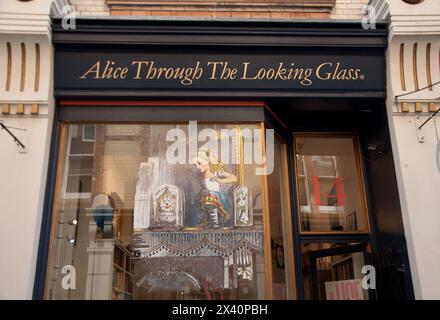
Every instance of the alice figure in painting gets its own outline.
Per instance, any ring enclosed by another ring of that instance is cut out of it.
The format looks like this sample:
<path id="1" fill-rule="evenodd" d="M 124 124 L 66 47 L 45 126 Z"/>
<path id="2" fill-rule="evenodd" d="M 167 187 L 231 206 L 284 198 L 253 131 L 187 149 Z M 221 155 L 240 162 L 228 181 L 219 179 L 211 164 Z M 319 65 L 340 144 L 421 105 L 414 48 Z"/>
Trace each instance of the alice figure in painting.
<path id="1" fill-rule="evenodd" d="M 232 184 L 237 182 L 237 177 L 233 174 L 225 171 L 226 168 L 224 164 L 220 163 L 215 155 L 211 154 L 208 150 L 199 150 L 193 161 L 199 171 L 203 174 L 205 189 L 203 193 L 201 201 L 203 217 L 202 220 L 202 226 L 213 227 L 215 228 L 227 225 L 230 217 L 230 208 L 227 196 L 222 190 L 221 186 L 224 184 Z"/>

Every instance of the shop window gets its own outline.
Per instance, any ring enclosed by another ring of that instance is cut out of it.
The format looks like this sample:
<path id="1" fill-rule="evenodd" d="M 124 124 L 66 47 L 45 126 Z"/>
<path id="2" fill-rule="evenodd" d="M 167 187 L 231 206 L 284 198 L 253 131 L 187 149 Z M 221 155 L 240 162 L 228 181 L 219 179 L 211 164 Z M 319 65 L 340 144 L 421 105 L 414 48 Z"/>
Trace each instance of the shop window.
<path id="1" fill-rule="evenodd" d="M 272 293 L 284 298 L 293 296 L 291 277 L 293 259 L 287 249 L 291 247 L 291 238 L 284 236 L 289 233 L 289 210 L 286 198 L 287 182 L 279 179 L 286 176 L 285 148 L 279 141 L 274 172 L 269 176 L 256 175 L 257 163 L 245 160 L 244 151 L 250 146 L 256 150 L 262 150 L 261 135 L 244 133 L 262 129 L 260 124 L 197 124 L 199 140 L 194 154 L 188 124 L 65 124 L 60 158 L 61 174 L 59 178 L 61 187 L 57 192 L 53 213 L 54 221 L 47 274 L 46 297 L 52 299 L 264 299 Z M 75 288 L 65 285 L 65 267 L 72 265 L 75 270 Z M 266 178 L 278 182 L 278 187 L 268 199 Z M 277 259 L 271 260 L 270 238 L 276 246 Z M 278 261 L 278 270 L 271 271 Z"/>
<path id="2" fill-rule="evenodd" d="M 362 176 L 362 171 L 355 137 L 350 135 L 297 135 L 295 138 L 297 178 L 301 232 L 368 232 L 368 223 L 364 188 Z"/>

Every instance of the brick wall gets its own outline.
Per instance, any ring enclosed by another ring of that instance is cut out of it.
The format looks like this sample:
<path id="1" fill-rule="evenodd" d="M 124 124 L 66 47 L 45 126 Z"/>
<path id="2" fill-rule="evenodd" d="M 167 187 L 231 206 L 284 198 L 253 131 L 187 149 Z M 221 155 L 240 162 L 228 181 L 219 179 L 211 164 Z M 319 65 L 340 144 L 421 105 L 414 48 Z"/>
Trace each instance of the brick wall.
<path id="1" fill-rule="evenodd" d="M 77 15 L 84 16 L 106 16 L 110 15 L 110 11 L 109 8 L 106 3 L 106 0 L 70 0 L 71 4 L 74 6 L 77 13 Z"/>
<path id="2" fill-rule="evenodd" d="M 362 10 L 363 6 L 367 5 L 370 0 L 337 0 L 335 7 L 331 14 L 331 19 L 360 19 L 363 15 Z"/>
<path id="3" fill-rule="evenodd" d="M 237 6 L 232 5 L 222 6 L 215 6 L 209 7 L 185 5 L 178 6 L 166 4 L 167 0 L 163 2 L 163 5 L 147 6 L 142 6 L 124 5 L 124 1 L 108 0 L 70 0 L 75 7 L 78 15 L 82 15 L 105 16 L 109 15 L 122 16 L 144 16 L 207 17 L 251 18 L 299 19 L 323 19 L 327 18 L 338 19 L 359 19 L 362 15 L 362 7 L 370 1 L 368 0 L 322 0 L 322 5 L 318 6 L 311 4 L 307 4 L 308 1 L 300 1 L 305 5 L 295 6 L 295 0 L 290 1 L 291 5 L 286 6 L 272 2 L 262 3 L 258 1 L 243 0 L 252 3 L 256 3 L 259 5 Z"/>

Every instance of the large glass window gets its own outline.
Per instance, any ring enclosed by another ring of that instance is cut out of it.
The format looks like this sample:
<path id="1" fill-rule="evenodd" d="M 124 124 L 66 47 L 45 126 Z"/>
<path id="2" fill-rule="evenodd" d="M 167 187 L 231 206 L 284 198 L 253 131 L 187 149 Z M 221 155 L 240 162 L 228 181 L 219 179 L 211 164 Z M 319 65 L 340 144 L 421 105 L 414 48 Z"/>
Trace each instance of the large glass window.
<path id="1" fill-rule="evenodd" d="M 301 231 L 306 232 L 368 232 L 367 214 L 362 174 L 355 137 L 350 135 L 297 135 L 295 139 L 297 178 L 299 200 L 300 222 Z"/>
<path id="2" fill-rule="evenodd" d="M 199 124 L 196 128 L 183 124 L 68 124 L 63 126 L 56 199 L 54 206 L 52 234 L 47 276 L 46 298 L 54 299 L 265 299 L 271 289 L 266 274 L 273 266 L 267 264 L 267 246 L 269 218 L 265 205 L 264 177 L 256 174 L 259 161 L 249 161 L 245 155 L 246 150 L 252 150 L 255 157 L 262 152 L 262 135 L 254 132 L 260 130 L 260 124 Z M 286 214 L 280 202 L 283 189 L 281 184 L 274 197 L 276 204 L 271 200 L 271 208 L 279 217 L 273 227 L 273 242 L 282 247 L 288 245 L 283 235 L 290 231 L 284 227 Z M 283 260 L 279 257 L 280 271 L 277 282 L 282 284 L 281 297 L 287 297 L 286 275 L 281 275 Z M 278 178 L 282 169 L 278 165 L 273 177 Z"/>

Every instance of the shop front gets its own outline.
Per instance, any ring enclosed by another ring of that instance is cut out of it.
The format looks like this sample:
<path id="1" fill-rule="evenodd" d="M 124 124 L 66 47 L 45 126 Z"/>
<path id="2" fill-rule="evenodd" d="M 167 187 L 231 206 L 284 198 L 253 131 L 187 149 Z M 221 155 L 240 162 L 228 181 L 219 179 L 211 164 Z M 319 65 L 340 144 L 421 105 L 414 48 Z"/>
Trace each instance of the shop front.
<path id="1" fill-rule="evenodd" d="M 242 299 L 351 299 L 412 298 L 412 289 L 385 109 L 386 87 L 385 74 L 386 26 L 378 24 L 377 29 L 365 31 L 359 23 L 303 22 L 161 21 L 157 20 L 79 19 L 74 30 L 63 30 L 61 20 L 54 19 L 55 77 L 56 109 L 34 297 L 49 299 L 175 299 L 179 300 Z M 367 275 L 368 266 L 373 266 L 376 286 L 362 287 L 362 278 Z"/>

